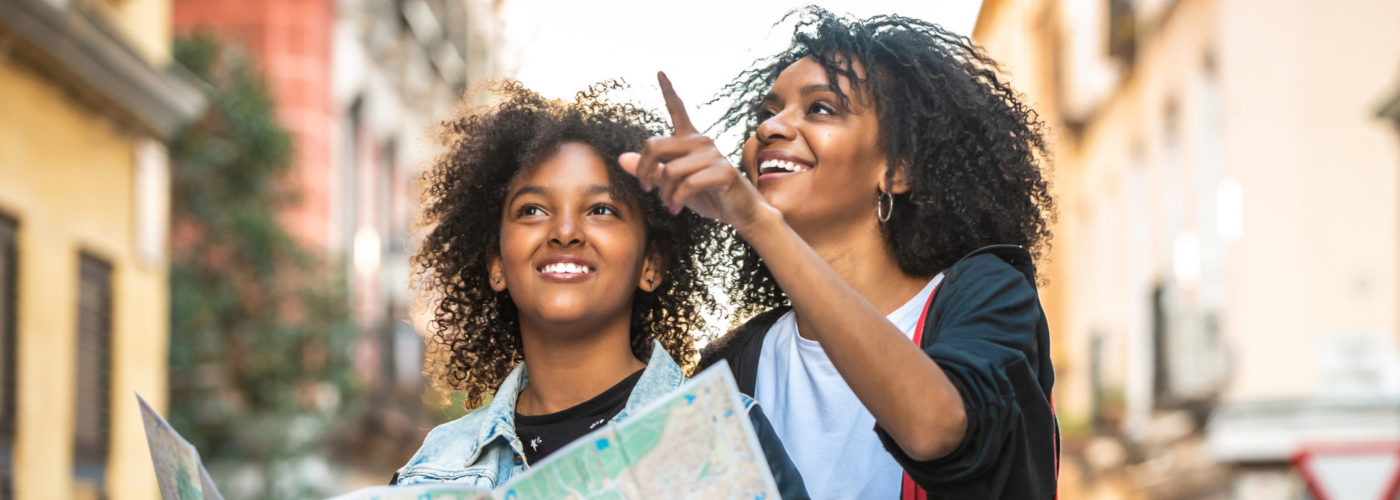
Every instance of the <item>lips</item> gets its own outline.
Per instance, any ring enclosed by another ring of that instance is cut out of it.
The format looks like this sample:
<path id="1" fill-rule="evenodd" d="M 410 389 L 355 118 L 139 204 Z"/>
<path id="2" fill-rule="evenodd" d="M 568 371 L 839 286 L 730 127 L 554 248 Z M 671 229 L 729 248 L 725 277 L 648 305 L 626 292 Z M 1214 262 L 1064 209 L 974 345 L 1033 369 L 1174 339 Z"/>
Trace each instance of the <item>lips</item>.
<path id="1" fill-rule="evenodd" d="M 766 151 L 758 154 L 756 160 L 758 164 L 758 180 L 772 179 L 800 174 L 813 169 L 812 163 L 782 151 Z"/>
<path id="2" fill-rule="evenodd" d="M 539 263 L 536 268 L 537 272 L 546 279 L 554 281 L 578 281 L 586 279 L 596 270 L 596 266 L 582 259 L 572 256 L 553 256 Z"/>

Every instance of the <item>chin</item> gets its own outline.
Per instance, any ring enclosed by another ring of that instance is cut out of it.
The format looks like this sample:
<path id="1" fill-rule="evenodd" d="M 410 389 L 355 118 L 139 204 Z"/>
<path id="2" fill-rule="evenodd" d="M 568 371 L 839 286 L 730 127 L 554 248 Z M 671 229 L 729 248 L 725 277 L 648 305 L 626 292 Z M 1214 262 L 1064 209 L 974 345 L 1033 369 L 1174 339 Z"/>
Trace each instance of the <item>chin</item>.
<path id="1" fill-rule="evenodd" d="M 592 323 L 607 315 L 606 311 L 612 309 L 609 304 L 599 303 L 594 296 L 567 294 L 544 300 L 535 311 L 538 318 L 546 322 L 556 324 L 583 323 Z"/>
<path id="2" fill-rule="evenodd" d="M 560 304 L 547 304 L 537 310 L 537 314 L 540 319 L 552 323 L 565 323 L 583 320 L 589 316 L 590 308 L 578 303 L 569 302 Z"/>
<path id="3" fill-rule="evenodd" d="M 848 221 L 840 215 L 828 212 L 822 213 L 815 213 L 806 205 L 799 203 L 785 204 L 773 203 L 773 205 L 783 216 L 784 221 L 802 238 L 810 244 L 817 238 L 827 235 L 836 235 L 841 238 L 851 229 L 848 225 Z"/>
<path id="4" fill-rule="evenodd" d="M 794 195 L 788 191 L 772 185 L 764 185 L 757 189 L 766 202 L 781 212 L 786 214 L 793 205 L 788 201 L 793 199 Z"/>
<path id="5" fill-rule="evenodd" d="M 584 315 L 578 314 L 546 314 L 541 317 L 542 323 L 549 325 L 575 325 L 586 324 L 590 318 Z"/>
<path id="6" fill-rule="evenodd" d="M 779 189 L 771 189 L 761 190 L 760 193 L 768 204 L 783 214 L 784 218 L 791 222 L 794 217 L 802 218 L 803 206 L 801 199 L 797 194 Z"/>

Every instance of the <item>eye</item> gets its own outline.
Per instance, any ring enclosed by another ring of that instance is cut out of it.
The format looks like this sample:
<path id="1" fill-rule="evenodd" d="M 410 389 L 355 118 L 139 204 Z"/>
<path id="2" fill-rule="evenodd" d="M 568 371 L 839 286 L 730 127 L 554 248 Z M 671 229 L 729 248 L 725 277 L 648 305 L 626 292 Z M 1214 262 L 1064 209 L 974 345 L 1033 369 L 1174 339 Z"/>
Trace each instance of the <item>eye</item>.
<path id="1" fill-rule="evenodd" d="M 617 211 L 614 207 L 607 205 L 594 205 L 588 212 L 589 215 L 609 216 L 617 216 L 619 215 Z"/>
<path id="2" fill-rule="evenodd" d="M 758 123 L 761 123 L 775 116 L 774 112 L 766 108 L 759 108 L 755 114 L 755 117 Z"/>
<path id="3" fill-rule="evenodd" d="M 544 211 L 542 207 L 532 204 L 528 204 L 519 208 L 516 212 L 517 217 L 544 215 Z"/>
<path id="4" fill-rule="evenodd" d="M 807 114 L 816 115 L 833 115 L 837 114 L 834 107 L 822 101 L 818 101 L 811 104 L 807 110 Z"/>

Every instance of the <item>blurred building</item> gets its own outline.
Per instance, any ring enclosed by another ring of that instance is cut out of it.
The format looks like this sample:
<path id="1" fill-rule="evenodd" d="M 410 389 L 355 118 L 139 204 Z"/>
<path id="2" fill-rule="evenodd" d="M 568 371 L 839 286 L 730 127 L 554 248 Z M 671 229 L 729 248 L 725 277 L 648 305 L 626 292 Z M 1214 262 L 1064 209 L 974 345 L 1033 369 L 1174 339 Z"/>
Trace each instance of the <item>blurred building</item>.
<path id="1" fill-rule="evenodd" d="M 973 36 L 1007 71 L 1050 127 L 1060 215 L 1043 295 L 1055 333 L 1056 397 L 1066 438 L 1064 480 L 1066 497 L 1235 498 L 1300 498 L 1308 493 L 1290 459 L 1313 446 L 1400 441 L 1400 179 L 1400 141 L 1384 116 L 1396 116 L 1400 80 L 1400 4 L 1391 0 L 1272 2 L 1261 0 L 985 0 Z"/>
<path id="2" fill-rule="evenodd" d="M 169 310 L 166 249 L 169 220 L 169 169 L 165 145 L 177 127 L 200 114 L 205 102 L 194 84 L 170 71 L 169 0 L 6 0 L 0 3 L 0 498 L 154 498 L 158 493 L 134 393 L 140 393 L 157 408 L 165 408 Z"/>
<path id="3" fill-rule="evenodd" d="M 381 484 L 412 454 L 431 424 L 423 410 L 421 365 L 423 342 L 408 319 L 414 303 L 408 288 L 408 257 L 412 250 L 410 228 L 419 204 L 414 182 L 424 164 L 437 153 L 432 126 L 452 116 L 470 86 L 505 73 L 499 61 L 506 49 L 500 20 L 501 0 L 174 0 L 176 32 L 211 31 L 230 44 L 240 45 L 258 60 L 277 105 L 280 119 L 293 134 L 295 153 L 287 184 L 298 193 L 299 201 L 283 218 L 290 232 L 306 244 L 343 263 L 352 288 L 353 309 L 360 332 L 354 355 L 363 380 L 371 387 L 370 406 L 354 427 L 344 432 L 344 466 L 365 471 L 354 485 Z"/>
<path id="4" fill-rule="evenodd" d="M 504 74 L 498 57 L 505 51 L 499 1 L 380 1 L 348 0 L 339 2 L 334 29 L 332 103 L 337 112 L 333 158 L 339 191 L 331 200 L 337 232 L 331 245 L 345 256 L 354 287 L 355 310 L 362 334 L 356 354 L 360 372 L 373 384 L 372 405 L 339 445 L 366 458 L 355 463 L 359 485 L 381 485 L 416 449 L 435 422 L 424 410 L 423 339 L 409 320 L 416 301 L 408 285 L 409 259 L 415 244 L 410 225 L 419 210 L 415 182 L 426 163 L 439 153 L 435 125 L 454 116 L 472 86 Z"/>

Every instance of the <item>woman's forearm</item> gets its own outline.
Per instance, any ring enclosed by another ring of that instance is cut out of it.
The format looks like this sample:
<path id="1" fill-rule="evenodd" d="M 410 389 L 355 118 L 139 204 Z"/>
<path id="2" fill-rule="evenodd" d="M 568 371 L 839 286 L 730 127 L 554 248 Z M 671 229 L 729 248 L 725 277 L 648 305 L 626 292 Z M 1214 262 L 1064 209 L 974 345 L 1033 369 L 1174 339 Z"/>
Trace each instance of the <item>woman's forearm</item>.
<path id="1" fill-rule="evenodd" d="M 962 398 L 942 370 L 877 309 L 842 279 L 785 221 L 776 209 L 767 207 L 751 224 L 735 228 L 760 255 L 810 331 L 806 333 L 817 340 L 854 393 L 907 455 L 917 460 L 927 460 L 944 456 L 957 446 L 966 430 L 966 418 Z"/>

